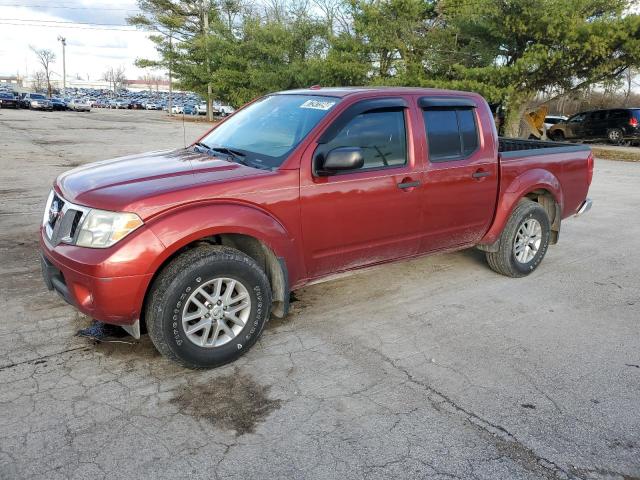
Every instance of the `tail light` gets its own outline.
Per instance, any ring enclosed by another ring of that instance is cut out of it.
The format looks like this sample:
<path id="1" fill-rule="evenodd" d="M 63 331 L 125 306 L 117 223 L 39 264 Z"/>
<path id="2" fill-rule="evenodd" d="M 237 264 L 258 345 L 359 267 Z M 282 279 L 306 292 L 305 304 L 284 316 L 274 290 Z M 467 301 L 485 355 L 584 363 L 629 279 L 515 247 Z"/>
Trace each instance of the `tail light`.
<path id="1" fill-rule="evenodd" d="M 588 171 L 587 178 L 588 185 L 590 185 L 592 181 L 594 168 L 594 159 L 593 154 L 591 151 L 590 153 L 587 160 L 587 167 Z"/>
<path id="2" fill-rule="evenodd" d="M 638 125 L 638 120 L 637 118 L 632 116 L 630 119 L 629 124 L 629 125 L 633 127 L 637 127 Z"/>

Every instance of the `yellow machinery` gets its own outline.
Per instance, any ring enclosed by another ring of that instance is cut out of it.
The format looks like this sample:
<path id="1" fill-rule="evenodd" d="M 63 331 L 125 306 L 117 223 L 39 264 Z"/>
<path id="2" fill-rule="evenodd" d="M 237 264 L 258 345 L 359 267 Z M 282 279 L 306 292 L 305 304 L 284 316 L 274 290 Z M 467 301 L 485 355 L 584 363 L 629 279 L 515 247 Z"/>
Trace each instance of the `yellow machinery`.
<path id="1" fill-rule="evenodd" d="M 549 109 L 546 105 L 542 105 L 537 110 L 526 113 L 521 122 L 521 138 L 530 138 L 541 139 L 545 134 L 544 121 Z"/>

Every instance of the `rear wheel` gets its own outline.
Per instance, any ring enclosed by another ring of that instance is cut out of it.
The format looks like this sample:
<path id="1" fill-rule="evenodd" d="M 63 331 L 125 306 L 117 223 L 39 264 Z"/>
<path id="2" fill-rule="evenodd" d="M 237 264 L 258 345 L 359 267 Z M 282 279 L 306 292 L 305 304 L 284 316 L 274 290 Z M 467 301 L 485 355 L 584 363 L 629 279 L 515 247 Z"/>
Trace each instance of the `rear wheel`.
<path id="1" fill-rule="evenodd" d="M 563 132 L 561 131 L 555 131 L 550 134 L 552 140 L 560 142 L 565 141 L 565 137 Z"/>
<path id="2" fill-rule="evenodd" d="M 624 138 L 622 130 L 617 128 L 612 129 L 608 130 L 607 134 L 607 138 L 610 143 L 615 145 L 619 145 L 623 143 Z"/>
<path id="3" fill-rule="evenodd" d="M 486 256 L 489 266 L 498 273 L 511 277 L 523 277 L 535 270 L 544 257 L 548 248 L 550 236 L 550 221 L 544 208 L 539 204 L 528 199 L 524 199 L 515 209 L 511 215 L 500 237 L 498 252 L 487 252 Z"/>
<path id="4" fill-rule="evenodd" d="M 219 246 L 205 246 L 193 249 L 179 256 L 164 269 L 153 284 L 146 311 L 146 323 L 151 340 L 160 353 L 188 368 L 209 368 L 219 366 L 234 360 L 243 354 L 257 341 L 269 316 L 271 303 L 271 292 L 267 277 L 253 259 L 235 249 Z"/>

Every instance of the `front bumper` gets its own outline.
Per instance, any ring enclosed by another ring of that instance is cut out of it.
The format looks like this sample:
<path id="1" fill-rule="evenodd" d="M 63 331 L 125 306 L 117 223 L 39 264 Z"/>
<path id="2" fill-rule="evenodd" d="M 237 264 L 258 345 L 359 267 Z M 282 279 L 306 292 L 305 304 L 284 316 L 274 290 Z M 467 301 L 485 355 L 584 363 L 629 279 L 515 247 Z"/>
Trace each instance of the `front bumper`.
<path id="1" fill-rule="evenodd" d="M 76 271 L 55 262 L 42 252 L 41 257 L 42 274 L 45 284 L 50 291 L 55 291 L 68 303 L 83 313 L 92 318 L 106 323 L 118 325 L 132 325 L 139 319 L 143 300 L 146 289 L 152 277 L 150 274 L 134 276 L 107 278 L 97 278 Z"/>
<path id="2" fill-rule="evenodd" d="M 56 292 L 67 302 L 91 318 L 107 323 L 124 326 L 133 325 L 140 318 L 146 291 L 151 281 L 156 263 L 164 248 L 150 229 L 142 228 L 130 235 L 114 246 L 106 249 L 95 249 L 63 244 L 51 245 L 47 239 L 44 228 L 41 228 L 40 244 L 41 248 L 41 263 L 43 278 L 48 289 Z"/>

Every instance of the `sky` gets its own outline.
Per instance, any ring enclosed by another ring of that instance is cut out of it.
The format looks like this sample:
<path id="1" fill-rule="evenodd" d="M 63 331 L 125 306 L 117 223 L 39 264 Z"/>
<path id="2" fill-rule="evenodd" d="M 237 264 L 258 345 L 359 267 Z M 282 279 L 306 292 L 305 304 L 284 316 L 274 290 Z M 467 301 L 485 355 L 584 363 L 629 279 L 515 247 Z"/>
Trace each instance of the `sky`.
<path id="1" fill-rule="evenodd" d="M 54 78 L 62 76 L 62 45 L 57 39 L 60 35 L 66 38 L 66 70 L 68 78 L 75 78 L 78 74 L 82 79 L 99 80 L 109 67 L 124 67 L 127 78 L 136 79 L 148 72 L 134 66 L 135 58 L 157 58 L 152 42 L 147 38 L 148 34 L 126 25 L 126 17 L 138 12 L 135 0 L 0 0 L 0 75 L 31 74 L 40 69 L 31 47 L 52 49 L 57 57 L 53 66 Z M 106 25 L 91 25 L 87 24 L 110 24 Z"/>

